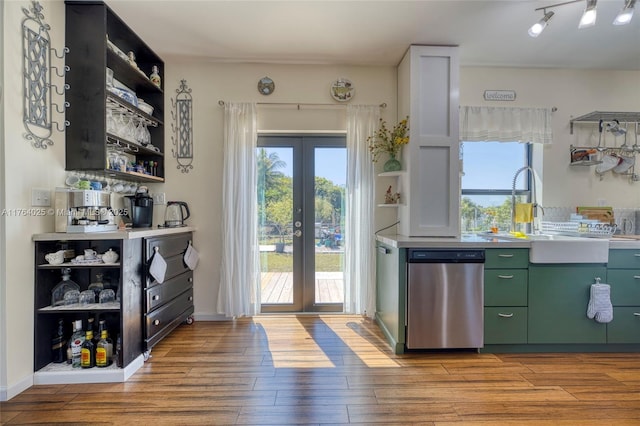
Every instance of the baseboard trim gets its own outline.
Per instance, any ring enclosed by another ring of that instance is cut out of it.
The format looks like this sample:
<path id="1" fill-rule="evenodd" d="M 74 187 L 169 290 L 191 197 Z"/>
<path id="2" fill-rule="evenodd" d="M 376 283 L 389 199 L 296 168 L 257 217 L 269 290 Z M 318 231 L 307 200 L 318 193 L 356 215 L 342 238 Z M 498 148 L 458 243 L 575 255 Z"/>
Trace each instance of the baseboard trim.
<path id="1" fill-rule="evenodd" d="M 32 387 L 34 383 L 34 378 L 32 373 L 21 380 L 13 386 L 5 387 L 0 387 L 0 401 L 7 401 L 31 387 Z"/>

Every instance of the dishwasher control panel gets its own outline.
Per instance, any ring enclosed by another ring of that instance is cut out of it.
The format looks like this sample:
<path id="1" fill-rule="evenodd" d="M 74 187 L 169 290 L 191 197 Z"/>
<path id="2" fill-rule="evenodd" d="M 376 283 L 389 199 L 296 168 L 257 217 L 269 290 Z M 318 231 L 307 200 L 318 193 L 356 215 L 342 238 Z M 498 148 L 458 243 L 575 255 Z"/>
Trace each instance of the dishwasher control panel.
<path id="1" fill-rule="evenodd" d="M 407 262 L 412 263 L 485 263 L 485 254 L 484 250 L 468 250 L 454 249 L 450 250 L 438 249 L 409 249 L 408 251 Z"/>

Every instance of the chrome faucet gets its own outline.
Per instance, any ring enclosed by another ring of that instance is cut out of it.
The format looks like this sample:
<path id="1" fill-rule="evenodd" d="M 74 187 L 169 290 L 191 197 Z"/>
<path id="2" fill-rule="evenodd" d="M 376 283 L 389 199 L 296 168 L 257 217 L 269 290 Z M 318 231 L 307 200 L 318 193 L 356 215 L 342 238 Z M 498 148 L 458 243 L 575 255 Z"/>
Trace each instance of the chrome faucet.
<path id="1" fill-rule="evenodd" d="M 512 232 L 516 231 L 515 214 L 515 207 L 516 203 L 515 192 L 517 178 L 521 172 L 525 171 L 529 171 L 531 175 L 532 189 L 531 193 L 531 197 L 533 209 L 533 227 L 535 231 L 535 219 L 537 215 L 536 209 L 539 207 L 544 215 L 544 210 L 541 206 L 537 204 L 536 195 L 535 173 L 532 167 L 528 166 L 524 166 L 517 170 L 513 178 L 512 185 L 512 193 L 511 230 Z"/>

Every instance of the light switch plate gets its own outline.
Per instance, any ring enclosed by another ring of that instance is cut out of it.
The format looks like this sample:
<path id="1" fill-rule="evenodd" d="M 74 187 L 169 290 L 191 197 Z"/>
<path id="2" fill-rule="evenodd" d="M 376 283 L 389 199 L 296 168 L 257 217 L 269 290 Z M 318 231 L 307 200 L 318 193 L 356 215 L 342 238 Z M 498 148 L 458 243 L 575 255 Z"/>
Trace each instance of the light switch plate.
<path id="1" fill-rule="evenodd" d="M 39 206 L 46 207 L 51 206 L 51 190 L 47 189 L 32 188 L 32 199 L 31 206 Z"/>

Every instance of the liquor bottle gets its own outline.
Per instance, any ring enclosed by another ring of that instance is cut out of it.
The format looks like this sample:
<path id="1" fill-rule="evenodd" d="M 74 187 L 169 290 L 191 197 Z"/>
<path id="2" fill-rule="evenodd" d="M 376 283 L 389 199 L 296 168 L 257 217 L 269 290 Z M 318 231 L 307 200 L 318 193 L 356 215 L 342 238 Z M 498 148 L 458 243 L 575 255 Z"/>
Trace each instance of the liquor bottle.
<path id="1" fill-rule="evenodd" d="M 111 364 L 112 354 L 112 343 L 111 343 L 106 330 L 101 331 L 101 338 L 96 347 L 96 367 L 106 367 Z"/>
<path id="2" fill-rule="evenodd" d="M 93 342 L 96 348 L 98 343 L 101 339 L 103 329 L 105 331 L 107 330 L 106 326 L 106 322 L 103 318 L 102 320 L 99 320 L 98 325 L 97 331 L 94 332 L 94 337 Z"/>
<path id="3" fill-rule="evenodd" d="M 96 273 L 96 278 L 95 282 L 90 283 L 88 287 L 88 290 L 93 290 L 95 293 L 95 297 L 96 301 L 99 301 L 99 296 L 100 292 L 104 289 L 103 276 L 103 274 L 99 273 L 97 275 Z"/>
<path id="4" fill-rule="evenodd" d="M 93 343 L 93 333 L 90 329 L 86 331 L 86 336 L 81 348 L 81 368 L 90 368 L 95 367 L 96 363 L 96 357 L 95 347 Z"/>
<path id="5" fill-rule="evenodd" d="M 153 67 L 152 65 L 152 72 L 149 77 L 149 80 L 156 86 L 160 88 L 161 86 L 161 78 L 159 74 L 159 71 L 158 67 L 154 65 Z"/>
<path id="6" fill-rule="evenodd" d="M 83 343 L 84 343 L 85 337 L 82 327 L 82 320 L 75 320 L 74 330 L 75 330 L 70 340 L 72 367 L 77 368 L 81 368 L 81 351 Z"/>
<path id="7" fill-rule="evenodd" d="M 117 367 L 122 367 L 123 365 L 122 343 L 122 341 L 121 336 L 118 336 L 116 342 L 116 349 L 114 357 L 115 357 Z"/>
<path id="8" fill-rule="evenodd" d="M 64 337 L 64 321 L 62 318 L 58 320 L 58 325 L 56 331 L 52 340 L 52 362 L 57 363 L 63 363 L 67 356 L 67 343 Z"/>

